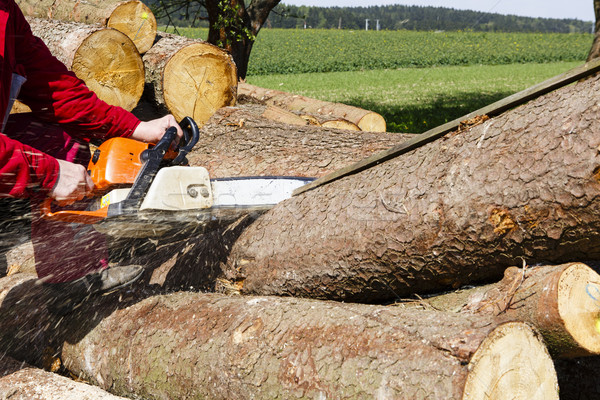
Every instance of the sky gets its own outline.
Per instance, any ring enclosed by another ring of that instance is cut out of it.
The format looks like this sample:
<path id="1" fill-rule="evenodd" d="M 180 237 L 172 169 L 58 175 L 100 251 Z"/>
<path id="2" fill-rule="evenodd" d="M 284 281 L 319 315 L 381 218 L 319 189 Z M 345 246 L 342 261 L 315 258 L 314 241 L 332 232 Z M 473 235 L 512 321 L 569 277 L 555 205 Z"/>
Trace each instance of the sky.
<path id="1" fill-rule="evenodd" d="M 486 12 L 534 17 L 553 18 L 572 18 L 587 21 L 595 21 L 593 6 L 593 0 L 364 0 L 360 1 L 354 0 L 349 1 L 335 0 L 282 0 L 283 4 L 300 6 L 299 5 L 326 7 L 336 6 L 343 7 L 363 7 L 380 5 L 390 5 L 394 4 L 409 5 L 430 6 L 472 10 Z"/>

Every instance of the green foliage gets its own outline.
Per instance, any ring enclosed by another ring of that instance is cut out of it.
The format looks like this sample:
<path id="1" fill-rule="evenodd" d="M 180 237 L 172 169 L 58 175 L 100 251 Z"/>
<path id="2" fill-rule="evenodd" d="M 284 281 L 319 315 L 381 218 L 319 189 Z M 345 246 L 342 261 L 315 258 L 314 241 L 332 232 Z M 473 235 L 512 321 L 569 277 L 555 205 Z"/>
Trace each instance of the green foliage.
<path id="1" fill-rule="evenodd" d="M 581 64 L 581 62 L 558 62 L 554 63 L 533 64 L 450 66 L 430 68 L 407 68 L 391 70 L 271 75 L 248 77 L 248 82 L 257 86 L 285 91 L 320 99 L 348 104 L 378 112 L 386 119 L 389 131 L 419 133 L 440 125 L 564 72 Z"/>
<path id="2" fill-rule="evenodd" d="M 246 39 L 255 40 L 255 36 L 245 24 L 243 19 L 240 15 L 240 11 L 241 7 L 237 3 L 233 8 L 228 0 L 220 0 L 217 6 L 221 11 L 218 16 L 217 20 L 214 24 L 213 28 L 219 31 L 222 30 L 226 33 L 226 38 L 224 43 L 223 40 L 219 39 L 216 44 L 220 47 L 225 48 L 235 42 L 241 42 Z"/>
<path id="3" fill-rule="evenodd" d="M 449 31 L 466 30 L 496 32 L 584 33 L 592 32 L 592 22 L 573 19 L 556 19 L 524 17 L 512 15 L 505 15 L 466 10 L 459 10 L 443 7 L 432 7 L 397 5 L 361 7 L 321 7 L 291 6 L 280 4 L 269 17 L 268 26 L 275 28 L 301 28 L 305 25 L 310 28 L 337 29 L 365 29 L 365 20 L 369 18 L 369 29 L 376 29 L 377 20 L 382 30 L 442 30 Z"/>

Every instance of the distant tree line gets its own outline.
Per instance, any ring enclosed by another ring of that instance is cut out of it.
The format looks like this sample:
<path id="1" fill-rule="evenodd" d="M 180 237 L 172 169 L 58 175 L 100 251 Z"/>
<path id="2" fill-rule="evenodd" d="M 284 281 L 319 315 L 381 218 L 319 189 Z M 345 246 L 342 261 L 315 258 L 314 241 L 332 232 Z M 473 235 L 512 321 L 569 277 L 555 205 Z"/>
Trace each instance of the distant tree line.
<path id="1" fill-rule="evenodd" d="M 299 29 L 307 28 L 332 29 L 365 29 L 368 20 L 368 29 L 394 30 L 451 31 L 465 30 L 495 32 L 531 32 L 554 33 L 593 33 L 593 22 L 574 19 L 556 19 L 524 17 L 438 7 L 410 6 L 397 5 L 361 7 L 324 7 L 290 6 L 279 3 L 271 12 L 263 28 L 276 28 Z M 190 6 L 173 14 L 159 18 L 159 23 L 180 26 L 190 26 L 207 27 L 206 11 L 195 2 L 190 2 Z M 146 0 L 151 7 L 159 5 L 162 0 Z"/>

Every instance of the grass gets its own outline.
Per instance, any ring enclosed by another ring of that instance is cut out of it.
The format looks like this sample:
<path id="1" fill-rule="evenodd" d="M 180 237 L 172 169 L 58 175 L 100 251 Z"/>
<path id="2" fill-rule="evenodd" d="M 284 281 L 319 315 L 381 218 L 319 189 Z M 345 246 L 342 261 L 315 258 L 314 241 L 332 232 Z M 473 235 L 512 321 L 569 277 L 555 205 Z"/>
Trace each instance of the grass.
<path id="1" fill-rule="evenodd" d="M 427 68 L 409 68 L 345 72 L 262 75 L 246 77 L 249 83 L 262 87 L 284 91 L 320 99 L 348 104 L 378 112 L 387 120 L 388 131 L 420 133 L 454 119 L 582 64 L 582 62 L 555 62 L 553 63 L 493 65 L 448 66 Z"/>

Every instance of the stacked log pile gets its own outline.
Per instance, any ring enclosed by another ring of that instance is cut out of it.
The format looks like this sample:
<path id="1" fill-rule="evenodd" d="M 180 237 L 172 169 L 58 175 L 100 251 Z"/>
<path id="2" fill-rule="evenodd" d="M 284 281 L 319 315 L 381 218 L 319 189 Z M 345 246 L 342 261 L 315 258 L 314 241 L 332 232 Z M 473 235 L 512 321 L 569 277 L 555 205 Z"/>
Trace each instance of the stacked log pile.
<path id="1" fill-rule="evenodd" d="M 49 314 L 44 304 L 49 295 L 27 267 L 0 279 L 0 353 L 5 367 L 0 373 L 0 391 L 5 397 L 30 398 L 32 389 L 50 398 L 61 398 L 67 391 L 77 398 L 256 398 L 557 399 L 561 399 L 596 398 L 600 393 L 594 385 L 577 384 L 595 374 L 600 352 L 600 277 L 590 261 L 600 258 L 600 119 L 598 101 L 600 77 L 557 90 L 478 125 L 459 130 L 408 153 L 286 200 L 261 216 L 245 216 L 231 225 L 191 237 L 115 244 L 114 261 L 145 265 L 144 279 L 128 290 L 92 299 L 64 317 Z M 258 94 L 261 90 L 241 83 L 238 90 L 250 104 L 236 105 L 235 67 L 228 56 L 204 42 L 163 34 L 143 56 L 146 98 L 151 110 L 167 109 L 178 117 L 191 114 L 203 125 L 200 143 L 189 156 L 190 164 L 206 166 L 213 177 L 267 175 L 298 175 L 319 177 L 413 137 L 409 135 L 370 132 L 378 118 L 364 111 L 334 107 L 343 114 L 335 118 L 329 104 L 303 105 L 307 99 L 282 93 Z M 357 129 L 324 128 L 328 119 L 344 119 Z M 77 377 L 94 386 L 73 382 L 23 363 Z M 52 21 L 53 27 L 80 27 L 80 23 Z M 60 57 L 74 69 L 74 56 L 64 52 Z M 69 47 L 74 55 L 87 35 Z M 178 96 L 187 104 L 176 105 Z"/>

